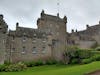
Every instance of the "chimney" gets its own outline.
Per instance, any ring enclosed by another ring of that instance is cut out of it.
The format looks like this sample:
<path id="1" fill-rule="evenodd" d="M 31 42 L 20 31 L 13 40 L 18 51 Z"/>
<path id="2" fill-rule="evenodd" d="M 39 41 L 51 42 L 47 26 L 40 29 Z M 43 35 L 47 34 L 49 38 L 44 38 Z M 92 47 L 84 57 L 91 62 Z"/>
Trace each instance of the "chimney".
<path id="1" fill-rule="evenodd" d="M 16 25 L 16 29 L 19 25 L 19 24 L 17 21 Z"/>
<path id="2" fill-rule="evenodd" d="M 89 28 L 89 25 L 87 23 L 86 27 Z"/>
<path id="3" fill-rule="evenodd" d="M 100 22 L 99 20 L 99 24 L 100 26 Z"/>
<path id="4" fill-rule="evenodd" d="M 74 33 L 74 29 L 72 29 L 72 33 Z"/>
<path id="5" fill-rule="evenodd" d="M 0 19 L 3 19 L 3 15 L 1 13 L 0 15 Z"/>
<path id="6" fill-rule="evenodd" d="M 42 10 L 41 14 L 41 18 L 45 13 L 44 10 Z"/>
<path id="7" fill-rule="evenodd" d="M 63 20 L 66 25 L 67 22 L 67 18 L 68 17 L 64 16 Z"/>
<path id="8" fill-rule="evenodd" d="M 76 32 L 79 32 L 77 30 L 76 28 Z"/>
<path id="9" fill-rule="evenodd" d="M 59 17 L 59 13 L 57 13 L 57 17 Z"/>

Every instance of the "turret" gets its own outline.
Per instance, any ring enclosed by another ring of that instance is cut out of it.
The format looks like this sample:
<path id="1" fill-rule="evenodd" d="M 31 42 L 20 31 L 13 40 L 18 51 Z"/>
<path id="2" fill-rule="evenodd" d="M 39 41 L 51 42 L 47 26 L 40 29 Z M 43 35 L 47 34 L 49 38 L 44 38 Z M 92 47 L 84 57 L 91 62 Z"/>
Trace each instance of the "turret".
<path id="1" fill-rule="evenodd" d="M 72 33 L 74 33 L 74 29 L 72 29 Z"/>
<path id="2" fill-rule="evenodd" d="M 0 32 L 6 33 L 7 32 L 8 26 L 6 23 L 3 18 L 5 17 L 1 14 L 0 15 Z"/>
<path id="3" fill-rule="evenodd" d="M 63 20 L 66 25 L 67 22 L 67 18 L 68 17 L 64 16 Z"/>
<path id="4" fill-rule="evenodd" d="M 16 25 L 16 29 L 19 25 L 19 24 L 17 21 Z"/>
<path id="5" fill-rule="evenodd" d="M 42 10 L 41 15 L 41 17 L 44 16 L 45 13 L 44 10 Z"/>

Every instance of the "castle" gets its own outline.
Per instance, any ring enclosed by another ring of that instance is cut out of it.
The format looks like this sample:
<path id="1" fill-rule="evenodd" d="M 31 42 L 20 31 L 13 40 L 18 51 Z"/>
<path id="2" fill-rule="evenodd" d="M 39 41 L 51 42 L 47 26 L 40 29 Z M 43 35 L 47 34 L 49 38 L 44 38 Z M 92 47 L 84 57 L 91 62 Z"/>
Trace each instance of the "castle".
<path id="1" fill-rule="evenodd" d="M 50 58 L 56 59 L 58 61 L 63 60 L 63 53 L 67 46 L 77 45 L 78 46 L 82 48 L 89 48 L 96 43 L 100 44 L 100 22 L 98 25 L 92 26 L 87 25 L 87 29 L 83 31 L 79 31 L 78 33 L 77 29 L 75 33 L 73 29 L 72 32 L 73 33 L 68 33 L 66 29 L 67 21 L 67 17 L 65 16 L 62 18 L 59 17 L 59 14 L 56 16 L 49 15 L 44 12 L 44 9 L 41 13 L 41 15 L 39 19 L 38 17 L 37 24 L 38 28 L 37 29 L 29 28 L 20 27 L 18 22 L 17 24 L 16 22 L 16 30 L 9 30 L 8 32 L 8 26 L 6 22 L 4 21 L 3 16 L 4 15 L 0 15 L 0 63 L 3 64 L 5 60 L 6 61 L 9 61 L 13 63 L 15 63 L 21 61 L 35 61 L 40 59 L 45 61 L 46 60 Z"/>

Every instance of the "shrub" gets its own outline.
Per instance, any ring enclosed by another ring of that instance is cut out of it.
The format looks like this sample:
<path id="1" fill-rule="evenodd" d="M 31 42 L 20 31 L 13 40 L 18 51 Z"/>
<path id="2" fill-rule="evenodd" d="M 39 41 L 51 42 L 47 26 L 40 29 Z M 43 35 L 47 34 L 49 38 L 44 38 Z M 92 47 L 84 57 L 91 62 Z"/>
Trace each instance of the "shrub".
<path id="1" fill-rule="evenodd" d="M 96 61 L 100 61 L 100 55 L 98 54 L 93 56 L 92 55 L 91 60 Z"/>
<path id="2" fill-rule="evenodd" d="M 80 62 L 83 64 L 87 64 L 92 62 L 92 61 L 89 57 L 88 59 L 84 59 Z"/>
<path id="3" fill-rule="evenodd" d="M 48 65 L 58 64 L 57 63 L 57 61 L 52 59 L 53 60 L 47 60 L 45 64 Z"/>
<path id="4" fill-rule="evenodd" d="M 5 71 L 5 64 L 1 65 L 0 66 L 0 72 Z"/>
<path id="5" fill-rule="evenodd" d="M 27 68 L 26 65 L 20 62 L 17 64 L 13 64 L 6 66 L 5 71 L 8 72 L 12 72 L 21 71 Z"/>
<path id="6" fill-rule="evenodd" d="M 94 55 L 94 53 L 89 50 L 83 50 L 85 49 L 77 51 L 79 52 L 79 58 L 84 59 L 90 58 L 90 57 Z"/>
<path id="7" fill-rule="evenodd" d="M 100 51 L 100 47 L 98 47 L 94 50 Z"/>
<path id="8" fill-rule="evenodd" d="M 79 62 L 79 60 L 75 58 L 71 60 L 71 64 L 78 64 Z"/>
<path id="9" fill-rule="evenodd" d="M 31 67 L 35 66 L 35 62 L 33 61 L 29 61 L 31 62 L 23 62 L 27 67 Z"/>
<path id="10" fill-rule="evenodd" d="M 39 66 L 44 64 L 42 60 L 39 60 L 35 62 L 34 66 Z"/>

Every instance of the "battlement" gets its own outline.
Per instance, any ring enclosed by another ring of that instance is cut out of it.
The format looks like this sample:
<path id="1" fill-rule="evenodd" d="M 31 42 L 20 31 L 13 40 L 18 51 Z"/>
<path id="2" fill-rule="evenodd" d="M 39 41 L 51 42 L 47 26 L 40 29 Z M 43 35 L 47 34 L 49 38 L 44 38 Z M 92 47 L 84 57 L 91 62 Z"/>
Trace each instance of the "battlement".
<path id="1" fill-rule="evenodd" d="M 59 13 L 57 13 L 57 16 L 51 15 L 45 13 L 44 10 L 42 10 L 41 15 L 41 16 L 37 21 L 37 26 L 40 20 L 47 21 L 51 21 L 64 23 L 66 24 L 67 22 L 67 17 L 65 16 L 62 18 L 59 17 Z"/>

